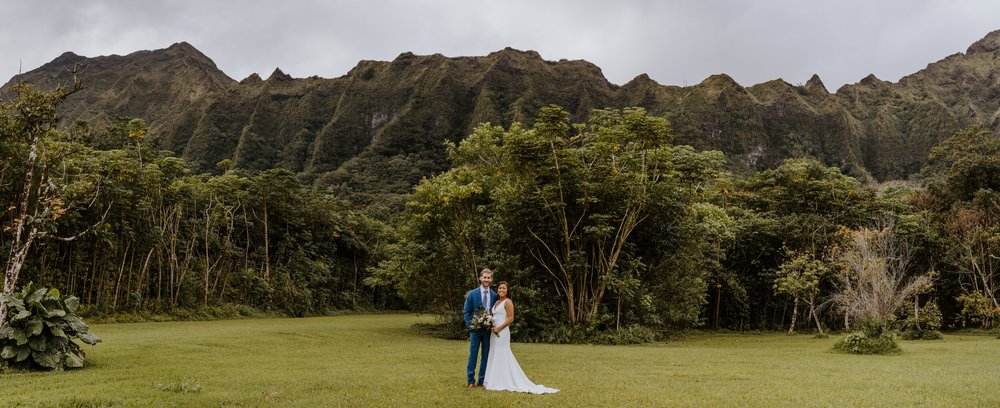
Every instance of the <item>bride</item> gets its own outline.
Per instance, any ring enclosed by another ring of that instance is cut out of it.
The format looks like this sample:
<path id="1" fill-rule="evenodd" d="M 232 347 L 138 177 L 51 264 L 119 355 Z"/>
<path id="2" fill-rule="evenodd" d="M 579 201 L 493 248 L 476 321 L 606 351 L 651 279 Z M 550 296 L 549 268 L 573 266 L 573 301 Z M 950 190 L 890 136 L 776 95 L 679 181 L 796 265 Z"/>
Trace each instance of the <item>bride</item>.
<path id="1" fill-rule="evenodd" d="M 492 332 L 496 334 L 490 337 L 490 348 L 485 376 L 484 387 L 489 390 L 502 390 L 542 394 L 559 392 L 557 389 L 549 388 L 532 383 L 523 372 L 510 349 L 510 332 L 509 327 L 514 319 L 514 310 L 513 303 L 508 297 L 509 286 L 507 282 L 499 282 L 497 289 L 499 300 L 492 308 L 493 320 Z"/>

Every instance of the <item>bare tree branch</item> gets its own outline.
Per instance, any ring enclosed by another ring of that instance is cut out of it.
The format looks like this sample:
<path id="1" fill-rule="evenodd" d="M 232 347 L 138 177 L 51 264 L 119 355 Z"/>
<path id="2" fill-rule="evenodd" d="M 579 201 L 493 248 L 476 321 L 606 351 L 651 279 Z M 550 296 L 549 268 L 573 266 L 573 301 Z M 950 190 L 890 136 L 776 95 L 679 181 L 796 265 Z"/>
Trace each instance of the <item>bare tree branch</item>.
<path id="1" fill-rule="evenodd" d="M 108 207 L 104 212 L 100 220 L 91 226 L 80 232 L 74 235 L 67 237 L 63 237 L 59 236 L 51 235 L 45 232 L 39 233 L 39 237 L 42 238 L 53 239 L 67 242 L 72 241 L 85 235 L 105 222 L 112 206 L 110 203 Z"/>

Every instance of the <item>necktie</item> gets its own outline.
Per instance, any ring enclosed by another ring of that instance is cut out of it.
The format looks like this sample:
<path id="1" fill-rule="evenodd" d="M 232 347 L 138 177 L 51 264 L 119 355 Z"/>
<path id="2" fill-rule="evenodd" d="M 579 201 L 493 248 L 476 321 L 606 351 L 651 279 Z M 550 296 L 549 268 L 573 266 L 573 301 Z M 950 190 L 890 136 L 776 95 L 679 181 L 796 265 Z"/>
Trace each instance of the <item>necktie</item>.
<path id="1" fill-rule="evenodd" d="M 482 296 L 484 308 L 488 308 L 488 296 L 486 291 L 484 289 L 482 292 Z"/>

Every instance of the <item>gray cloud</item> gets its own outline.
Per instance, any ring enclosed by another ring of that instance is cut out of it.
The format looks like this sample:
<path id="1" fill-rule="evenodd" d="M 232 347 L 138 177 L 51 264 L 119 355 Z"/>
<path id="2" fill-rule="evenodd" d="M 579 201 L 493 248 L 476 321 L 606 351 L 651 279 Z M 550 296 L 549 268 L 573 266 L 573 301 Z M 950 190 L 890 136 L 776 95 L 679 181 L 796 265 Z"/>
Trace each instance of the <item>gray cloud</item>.
<path id="1" fill-rule="evenodd" d="M 691 85 L 714 73 L 727 73 L 746 86 L 781 77 L 791 83 L 805 82 L 814 72 L 820 75 L 831 90 L 872 73 L 885 80 L 896 80 L 950 54 L 958 52 L 999 26 L 994 16 L 1000 15 L 1000 2 L 981 0 L 954 2 L 936 0 L 836 1 L 769 0 L 752 2 L 736 0 L 667 1 L 545 1 L 509 0 L 501 2 L 458 0 L 287 1 L 140 1 L 88 1 L 9 2 L 4 29 L 0 30 L 0 79 L 16 75 L 19 65 L 27 72 L 69 50 L 87 56 L 130 53 L 137 50 L 162 48 L 186 40 L 210 57 L 229 75 L 238 80 L 256 71 L 265 77 L 277 66 L 293 76 L 341 76 L 362 59 L 390 60 L 405 50 L 420 54 L 441 53 L 449 56 L 482 55 L 508 46 L 539 51 L 545 59 L 585 59 L 601 67 L 611 82 L 621 84 L 644 72 L 662 84 Z"/>

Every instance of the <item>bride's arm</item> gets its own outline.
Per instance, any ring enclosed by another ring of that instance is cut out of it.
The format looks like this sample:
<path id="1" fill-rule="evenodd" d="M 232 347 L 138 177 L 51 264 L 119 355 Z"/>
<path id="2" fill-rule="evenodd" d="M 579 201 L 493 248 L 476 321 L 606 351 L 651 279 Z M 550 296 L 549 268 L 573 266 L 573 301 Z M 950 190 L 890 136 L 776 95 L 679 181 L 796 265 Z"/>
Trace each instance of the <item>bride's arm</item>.
<path id="1" fill-rule="evenodd" d="M 506 305 L 505 304 L 505 309 L 508 316 L 508 317 L 505 323 L 505 327 L 510 325 L 513 322 L 514 318 L 514 311 L 513 302 L 509 299 Z"/>

